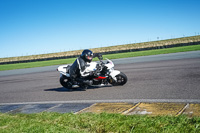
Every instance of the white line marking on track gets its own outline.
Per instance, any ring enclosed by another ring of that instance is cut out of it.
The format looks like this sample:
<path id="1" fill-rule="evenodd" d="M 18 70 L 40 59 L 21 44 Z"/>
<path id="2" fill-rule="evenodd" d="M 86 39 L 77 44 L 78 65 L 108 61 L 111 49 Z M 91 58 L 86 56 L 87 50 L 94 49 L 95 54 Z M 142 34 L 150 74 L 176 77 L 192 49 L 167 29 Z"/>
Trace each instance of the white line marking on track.
<path id="1" fill-rule="evenodd" d="M 185 110 L 185 109 L 189 107 L 189 104 L 186 104 L 177 114 L 176 116 L 178 116 L 182 114 Z"/>
<path id="2" fill-rule="evenodd" d="M 170 103 L 200 103 L 200 99 L 116 99 L 112 100 L 81 100 L 65 101 L 48 101 L 32 102 L 26 102 L 10 103 L 0 103 L 0 105 L 8 105 L 25 104 L 49 104 L 56 103 L 54 104 L 70 103 L 103 103 L 101 102 L 105 103 L 109 103 L 124 102 L 134 103 L 147 102 L 159 102 L 163 103 L 161 102 Z"/>

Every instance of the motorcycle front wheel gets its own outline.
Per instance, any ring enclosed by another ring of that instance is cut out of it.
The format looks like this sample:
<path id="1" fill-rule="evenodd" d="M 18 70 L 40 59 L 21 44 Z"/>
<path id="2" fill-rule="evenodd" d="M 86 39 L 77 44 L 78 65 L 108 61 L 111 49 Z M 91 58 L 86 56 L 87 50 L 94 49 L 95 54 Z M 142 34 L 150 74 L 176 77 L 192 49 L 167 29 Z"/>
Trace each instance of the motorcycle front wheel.
<path id="1" fill-rule="evenodd" d="M 70 78 L 65 77 L 67 76 L 62 75 L 60 78 L 60 84 L 65 88 L 71 89 L 72 88 L 72 84 L 69 79 Z"/>
<path id="2" fill-rule="evenodd" d="M 124 73 L 120 72 L 121 73 L 115 76 L 116 77 L 116 81 L 113 80 L 111 83 L 112 85 L 116 86 L 120 85 L 118 86 L 126 84 L 127 80 L 128 80 L 126 75 Z"/>

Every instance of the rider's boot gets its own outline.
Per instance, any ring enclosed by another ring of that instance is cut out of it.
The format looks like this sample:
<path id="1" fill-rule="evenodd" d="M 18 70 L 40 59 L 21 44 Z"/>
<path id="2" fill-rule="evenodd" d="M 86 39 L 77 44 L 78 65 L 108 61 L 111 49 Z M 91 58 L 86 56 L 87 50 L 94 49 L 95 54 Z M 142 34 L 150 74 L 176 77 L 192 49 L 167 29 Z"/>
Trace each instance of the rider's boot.
<path id="1" fill-rule="evenodd" d="M 80 86 L 82 88 L 80 89 L 84 91 L 88 89 L 88 85 L 83 84 Z"/>
<path id="2" fill-rule="evenodd" d="M 79 79 L 76 80 L 79 82 L 80 82 L 80 87 L 84 90 L 85 90 L 89 87 L 87 86 L 91 86 L 93 83 L 93 81 L 91 80 L 87 80 L 79 78 Z"/>
<path id="3" fill-rule="evenodd" d="M 75 78 L 71 78 L 71 82 L 72 86 L 71 84 L 72 87 L 70 88 L 77 88 L 78 87 L 78 83 Z"/>

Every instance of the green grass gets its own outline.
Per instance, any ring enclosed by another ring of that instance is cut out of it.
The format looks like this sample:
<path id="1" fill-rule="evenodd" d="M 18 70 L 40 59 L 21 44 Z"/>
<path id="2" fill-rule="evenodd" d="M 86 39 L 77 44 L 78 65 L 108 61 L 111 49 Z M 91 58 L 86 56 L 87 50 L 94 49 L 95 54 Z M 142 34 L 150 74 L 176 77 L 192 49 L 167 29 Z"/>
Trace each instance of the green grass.
<path id="1" fill-rule="evenodd" d="M 24 63 L 10 64 L 0 65 L 0 71 L 7 70 L 19 69 L 28 68 L 38 67 L 49 66 L 53 65 L 66 64 L 73 63 L 71 62 L 75 61 L 76 58 L 71 58 L 69 59 L 64 59 L 54 60 L 44 61 L 32 62 L 28 63 Z"/>
<path id="2" fill-rule="evenodd" d="M 164 54 L 173 53 L 182 52 L 191 51 L 200 50 L 200 45 L 193 45 L 191 46 L 187 46 L 171 48 L 160 49 L 154 50 L 150 50 L 134 52 L 130 52 L 114 54 L 103 55 L 104 59 L 107 58 L 111 59 L 124 58 L 130 57 L 145 56 L 151 55 Z M 0 71 L 8 70 L 19 69 L 27 68 L 38 67 L 48 66 L 55 65 L 68 64 L 73 63 L 76 58 L 71 58 L 67 59 L 52 60 L 48 61 L 42 61 L 27 63 L 9 64 L 4 65 L 0 65 Z M 97 60 L 96 58 L 95 60 Z"/>
<path id="3" fill-rule="evenodd" d="M 181 47 L 167 48 L 163 49 L 151 50 L 142 51 L 134 52 L 121 53 L 117 54 L 113 54 L 105 55 L 104 57 L 111 59 L 124 58 L 131 57 L 144 56 L 153 55 L 164 54 L 175 53 L 180 52 L 195 51 L 200 50 L 200 45 L 195 45 L 191 46 L 185 46 Z"/>
<path id="4" fill-rule="evenodd" d="M 145 48 L 156 47 L 170 46 L 180 44 L 191 44 L 195 43 L 200 42 L 200 35 L 196 36 L 194 36 L 178 38 L 164 40 L 160 40 L 148 42 L 135 43 L 118 45 L 105 47 L 95 48 L 90 49 L 93 50 L 91 51 L 98 53 L 116 51 L 122 50 L 137 49 Z M 79 55 L 81 54 L 83 50 L 77 50 L 73 51 L 69 51 L 54 53 L 42 54 L 38 55 L 20 56 L 16 57 L 0 58 L 0 62 L 20 61 L 23 60 L 32 60 L 41 59 L 58 57 L 69 56 Z"/>
<path id="5" fill-rule="evenodd" d="M 152 133 L 159 132 L 170 133 L 174 132 L 179 133 L 193 133 L 200 132 L 200 117 L 195 117 L 191 118 L 184 116 L 180 116 L 176 117 L 172 116 L 155 116 L 155 117 L 139 115 L 129 115 L 131 116 L 116 114 L 107 114 L 109 113 L 94 114 L 90 113 L 80 114 L 65 113 L 65 114 L 42 112 L 44 113 L 32 114 L 0 114 L 0 133 L 12 133 L 10 132 L 19 133 L 23 132 L 28 133 L 54 133 L 56 132 L 65 133 L 114 133 L 118 132 L 120 133 L 146 133 L 144 132 Z"/>

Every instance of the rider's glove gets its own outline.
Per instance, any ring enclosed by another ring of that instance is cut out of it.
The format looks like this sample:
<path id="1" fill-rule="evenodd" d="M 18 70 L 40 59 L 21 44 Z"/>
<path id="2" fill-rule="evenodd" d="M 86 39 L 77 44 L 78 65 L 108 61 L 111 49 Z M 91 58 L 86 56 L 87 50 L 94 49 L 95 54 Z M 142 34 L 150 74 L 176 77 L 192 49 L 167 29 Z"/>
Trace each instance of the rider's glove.
<path id="1" fill-rule="evenodd" d="M 99 60 L 103 60 L 102 54 L 99 53 L 98 56 Z"/>
<path id="2" fill-rule="evenodd" d="M 100 61 L 101 60 L 103 59 L 102 54 L 98 53 L 95 53 L 93 57 L 93 58 L 98 57 Z"/>

